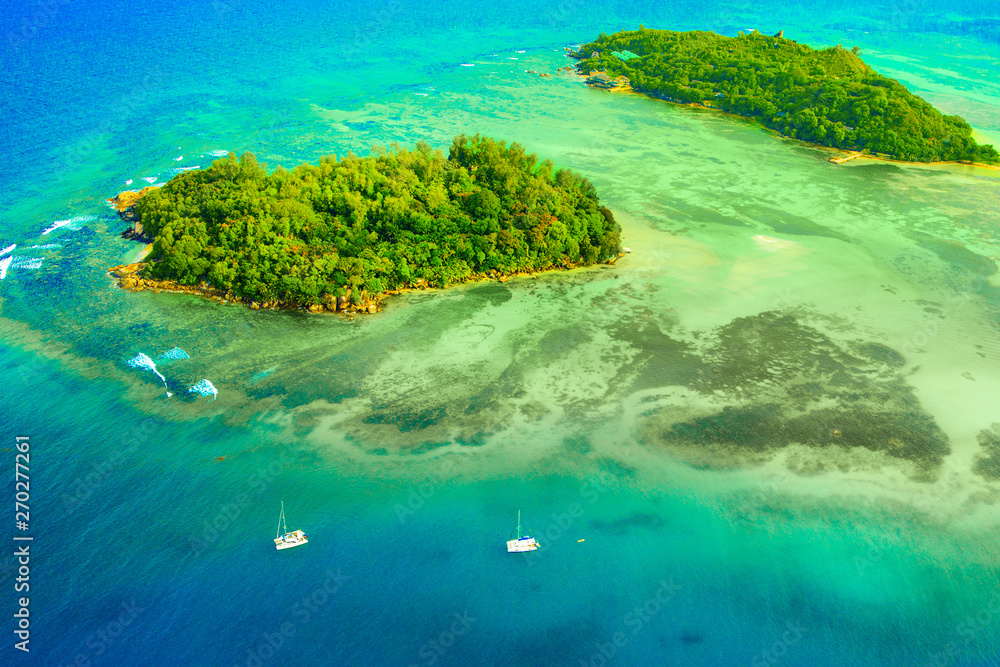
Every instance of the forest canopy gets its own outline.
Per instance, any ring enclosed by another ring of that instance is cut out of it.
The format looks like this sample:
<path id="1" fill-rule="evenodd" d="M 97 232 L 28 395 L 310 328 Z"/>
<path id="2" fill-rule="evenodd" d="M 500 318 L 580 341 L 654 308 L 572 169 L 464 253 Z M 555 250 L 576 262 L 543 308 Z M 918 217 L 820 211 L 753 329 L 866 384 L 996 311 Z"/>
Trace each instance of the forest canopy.
<path id="1" fill-rule="evenodd" d="M 610 77 L 626 76 L 634 90 L 673 102 L 705 104 L 754 119 L 786 136 L 837 148 L 862 151 L 908 161 L 966 161 L 1000 164 L 1000 156 L 993 146 L 976 144 L 969 124 L 959 116 L 944 115 L 904 87 L 899 81 L 878 74 L 858 57 L 857 46 L 849 51 L 838 46 L 818 51 L 778 35 L 769 37 L 755 31 L 732 38 L 704 31 L 676 32 L 641 28 L 637 31 L 625 31 L 609 35 L 603 34 L 577 51 L 580 72 L 603 71 Z"/>
<path id="2" fill-rule="evenodd" d="M 210 168 L 182 173 L 136 202 L 134 214 L 154 243 L 144 276 L 189 285 L 204 284 L 246 300 L 308 306 L 347 296 L 355 304 L 383 292 L 419 284 L 442 287 L 492 273 L 505 274 L 604 261 L 620 253 L 620 229 L 609 210 L 601 206 L 594 186 L 584 177 L 525 152 L 523 147 L 483 136 L 455 137 L 447 157 L 420 141 L 415 150 L 374 148 L 369 158 L 324 156 L 317 165 L 301 164 L 290 171 L 278 166 L 270 175 L 251 153 L 216 160 Z"/>

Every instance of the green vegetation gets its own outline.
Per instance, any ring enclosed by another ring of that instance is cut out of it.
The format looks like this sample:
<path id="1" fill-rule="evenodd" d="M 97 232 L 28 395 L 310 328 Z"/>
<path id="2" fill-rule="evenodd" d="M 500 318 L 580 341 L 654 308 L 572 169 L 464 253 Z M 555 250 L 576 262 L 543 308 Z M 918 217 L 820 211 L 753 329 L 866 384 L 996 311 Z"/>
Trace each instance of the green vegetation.
<path id="1" fill-rule="evenodd" d="M 896 81 L 878 74 L 859 59 L 857 46 L 849 52 L 838 46 L 819 51 L 778 36 L 771 37 L 755 32 L 732 38 L 709 32 L 675 32 L 643 29 L 601 36 L 578 51 L 581 73 L 604 69 L 609 77 L 627 76 L 633 89 L 658 98 L 684 103 L 702 103 L 757 120 L 786 136 L 838 148 L 863 151 L 909 161 L 958 160 L 1000 164 L 1000 156 L 992 146 L 978 144 L 972 139 L 970 126 L 959 116 L 945 116 Z M 626 49 L 640 55 L 636 58 L 619 58 Z"/>
<path id="2" fill-rule="evenodd" d="M 518 144 L 462 135 L 453 140 L 448 158 L 421 141 L 414 150 L 374 148 L 370 158 L 324 156 L 317 165 L 303 164 L 290 171 L 279 167 L 269 175 L 251 153 L 216 160 L 210 168 L 182 173 L 138 201 L 134 214 L 154 243 L 145 277 L 194 285 L 202 282 L 246 300 L 310 306 L 346 296 L 355 304 L 382 292 L 418 284 L 445 286 L 494 272 L 504 274 L 578 264 L 588 265 L 614 257 L 620 250 L 620 229 L 609 210 L 601 206 L 592 183 L 568 170 L 554 171 L 552 161 L 539 161 Z"/>

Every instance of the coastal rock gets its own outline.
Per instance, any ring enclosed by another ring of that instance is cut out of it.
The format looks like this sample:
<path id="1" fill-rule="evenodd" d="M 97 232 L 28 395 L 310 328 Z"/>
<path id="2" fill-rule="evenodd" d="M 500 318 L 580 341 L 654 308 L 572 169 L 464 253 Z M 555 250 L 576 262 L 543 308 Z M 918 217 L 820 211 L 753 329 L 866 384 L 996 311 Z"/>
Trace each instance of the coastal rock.
<path id="1" fill-rule="evenodd" d="M 779 32 L 774 35 L 774 37 L 781 38 L 783 38 L 783 30 L 779 30 Z"/>
<path id="2" fill-rule="evenodd" d="M 123 191 L 114 197 L 107 200 L 117 211 L 123 221 L 131 223 L 130 227 L 126 228 L 121 234 L 122 238 L 148 243 L 152 243 L 153 239 L 146 236 L 141 224 L 136 219 L 134 209 L 135 204 L 150 191 L 154 190 L 156 186 L 149 186 L 137 191 Z"/>
<path id="3" fill-rule="evenodd" d="M 156 189 L 155 186 L 149 186 L 137 191 L 123 191 L 114 197 L 107 200 L 120 214 L 132 214 L 135 203 L 150 191 Z"/>
<path id="4" fill-rule="evenodd" d="M 321 304 L 314 304 L 309 306 L 309 311 L 313 313 L 322 313 L 324 310 L 324 306 Z"/>

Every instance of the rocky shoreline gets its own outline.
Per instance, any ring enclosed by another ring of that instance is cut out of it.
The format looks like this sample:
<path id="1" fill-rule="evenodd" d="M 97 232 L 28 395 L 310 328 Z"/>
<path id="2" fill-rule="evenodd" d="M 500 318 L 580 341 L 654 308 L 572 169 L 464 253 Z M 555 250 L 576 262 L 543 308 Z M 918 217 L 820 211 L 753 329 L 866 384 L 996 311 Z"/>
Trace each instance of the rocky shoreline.
<path id="1" fill-rule="evenodd" d="M 253 310 L 266 309 L 276 310 L 281 309 L 305 311 L 316 314 L 323 313 L 337 313 L 350 316 L 357 314 L 374 314 L 382 311 L 387 297 L 430 288 L 422 280 L 411 286 L 370 295 L 365 292 L 357 302 L 351 301 L 350 296 L 328 297 L 324 303 L 307 306 L 278 300 L 260 302 L 242 298 L 231 292 L 224 292 L 204 283 L 196 285 L 184 285 L 171 280 L 160 280 L 145 278 L 139 275 L 149 262 L 137 262 L 132 264 L 118 265 L 109 269 L 109 274 L 117 280 L 118 287 L 129 292 L 149 291 L 197 295 L 221 303 L 233 303 L 243 305 Z M 574 269 L 581 265 L 574 264 L 549 267 L 535 272 L 520 272 L 509 274 L 474 275 L 464 283 L 488 281 L 503 283 L 516 276 L 537 278 L 536 273 Z M 612 266 L 621 255 L 603 263 Z"/>
<path id="2" fill-rule="evenodd" d="M 136 219 L 134 208 L 135 203 L 156 186 L 149 186 L 140 190 L 134 191 L 123 191 L 114 197 L 107 200 L 116 210 L 123 221 L 128 222 L 131 226 L 125 229 L 121 234 L 122 238 L 150 244 L 153 240 L 144 233 L 141 223 Z"/>

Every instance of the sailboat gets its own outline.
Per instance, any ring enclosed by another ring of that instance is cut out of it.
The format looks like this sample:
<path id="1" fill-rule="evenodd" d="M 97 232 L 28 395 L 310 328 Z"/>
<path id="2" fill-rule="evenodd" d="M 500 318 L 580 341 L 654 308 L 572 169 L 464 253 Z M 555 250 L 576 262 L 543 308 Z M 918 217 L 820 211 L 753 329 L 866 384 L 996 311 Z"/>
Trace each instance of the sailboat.
<path id="1" fill-rule="evenodd" d="M 281 507 L 281 512 L 279 518 L 277 535 L 274 541 L 277 550 L 292 548 L 307 543 L 309 538 L 300 530 L 288 532 L 282 500 Z"/>
<path id="2" fill-rule="evenodd" d="M 517 524 L 515 529 L 516 533 L 516 537 L 507 541 L 507 548 L 508 552 L 523 552 L 536 550 L 539 546 L 534 537 L 526 536 L 522 536 L 521 531 L 521 523 L 520 510 L 518 514 Z"/>

